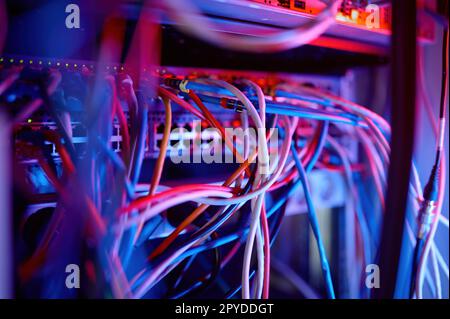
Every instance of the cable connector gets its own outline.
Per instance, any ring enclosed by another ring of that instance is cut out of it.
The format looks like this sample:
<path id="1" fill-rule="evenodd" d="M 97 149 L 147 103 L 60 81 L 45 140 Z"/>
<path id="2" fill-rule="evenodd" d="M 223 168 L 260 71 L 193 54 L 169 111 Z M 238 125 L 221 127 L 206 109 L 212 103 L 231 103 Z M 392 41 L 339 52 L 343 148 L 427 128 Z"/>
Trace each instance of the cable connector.
<path id="1" fill-rule="evenodd" d="M 182 80 L 179 79 L 174 77 L 167 77 L 163 79 L 163 84 L 171 88 L 175 89 L 179 89 L 180 83 L 181 85 Z"/>
<path id="2" fill-rule="evenodd" d="M 419 214 L 420 222 L 419 226 L 418 239 L 422 239 L 425 238 L 430 230 L 434 215 L 433 212 L 436 206 L 434 201 L 432 201 L 424 200 L 422 203 L 422 207 Z"/>
<path id="3" fill-rule="evenodd" d="M 187 84 L 190 82 L 187 80 L 182 80 L 179 84 L 178 86 L 180 90 L 184 93 L 190 94 L 189 93 L 190 89 L 187 89 Z"/>
<path id="4" fill-rule="evenodd" d="M 439 170 L 440 159 L 439 154 L 430 174 L 428 181 L 424 189 L 423 195 L 423 199 L 419 213 L 419 228 L 418 239 L 424 238 L 428 233 L 430 229 L 434 214 L 433 213 L 438 199 L 439 191 L 439 182 L 440 168 Z"/>
<path id="5" fill-rule="evenodd" d="M 168 77 L 163 79 L 163 84 L 174 89 L 177 89 L 184 93 L 188 94 L 190 90 L 187 87 L 189 80 L 186 79 L 182 80 L 179 79 L 174 77 Z"/>
<path id="6" fill-rule="evenodd" d="M 224 108 L 233 110 L 239 113 L 243 112 L 244 108 L 244 106 L 236 100 L 225 98 L 221 98 L 220 101 L 220 105 Z"/>
<path id="7" fill-rule="evenodd" d="M 431 201 L 436 202 L 438 197 L 439 191 L 439 184 L 440 166 L 439 168 L 440 161 L 440 157 L 436 158 L 436 162 L 433 167 L 428 180 L 427 184 L 426 184 L 424 189 L 423 196 L 425 201 Z"/>

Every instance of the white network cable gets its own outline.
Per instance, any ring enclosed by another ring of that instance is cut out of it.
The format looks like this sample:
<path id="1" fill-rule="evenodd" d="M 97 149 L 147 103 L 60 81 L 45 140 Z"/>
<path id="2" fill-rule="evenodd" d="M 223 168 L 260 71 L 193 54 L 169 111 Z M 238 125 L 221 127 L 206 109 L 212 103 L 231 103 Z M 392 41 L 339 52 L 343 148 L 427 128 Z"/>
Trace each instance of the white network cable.
<path id="1" fill-rule="evenodd" d="M 168 10 L 171 17 L 182 30 L 207 42 L 220 47 L 241 51 L 260 53 L 263 52 L 273 52 L 286 50 L 301 46 L 309 43 L 317 38 L 327 30 L 335 21 L 335 17 L 342 0 L 330 0 L 322 1 L 327 4 L 326 8 L 317 15 L 314 19 L 310 20 L 301 26 L 293 29 L 269 34 L 259 37 L 242 36 L 212 31 L 219 29 L 207 20 L 191 1 L 183 0 L 167 0 L 163 3 Z"/>

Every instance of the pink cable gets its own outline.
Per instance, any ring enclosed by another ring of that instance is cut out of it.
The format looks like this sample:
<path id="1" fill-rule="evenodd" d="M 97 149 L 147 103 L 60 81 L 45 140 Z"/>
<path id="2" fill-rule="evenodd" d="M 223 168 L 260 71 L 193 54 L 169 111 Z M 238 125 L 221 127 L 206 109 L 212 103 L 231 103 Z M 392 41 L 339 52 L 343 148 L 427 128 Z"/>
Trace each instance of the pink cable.
<path id="1" fill-rule="evenodd" d="M 20 71 L 18 70 L 13 70 L 0 84 L 0 96 L 17 80 L 20 74 Z"/>
<path id="2" fill-rule="evenodd" d="M 170 189 L 154 195 L 150 195 L 139 198 L 128 205 L 128 206 L 121 209 L 121 213 L 126 213 L 130 212 L 134 210 L 143 208 L 150 204 L 174 195 L 178 195 L 181 193 L 187 193 L 199 191 L 217 191 L 229 193 L 231 196 L 234 189 L 229 187 L 221 186 L 217 185 L 197 184 L 191 184 L 175 187 Z"/>
<path id="3" fill-rule="evenodd" d="M 270 277 L 270 238 L 268 222 L 266 214 L 265 205 L 263 204 L 260 217 L 262 226 L 264 241 L 264 272 L 263 295 L 263 299 L 269 299 Z"/>

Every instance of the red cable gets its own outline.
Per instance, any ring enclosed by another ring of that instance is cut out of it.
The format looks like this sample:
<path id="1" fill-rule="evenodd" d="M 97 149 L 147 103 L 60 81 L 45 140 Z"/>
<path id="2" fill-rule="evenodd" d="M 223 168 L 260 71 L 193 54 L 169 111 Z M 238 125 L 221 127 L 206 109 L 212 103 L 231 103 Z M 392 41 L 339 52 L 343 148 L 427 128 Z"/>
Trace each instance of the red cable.
<path id="1" fill-rule="evenodd" d="M 160 87 L 158 87 L 158 92 L 159 94 L 168 98 L 177 104 L 195 115 L 201 119 L 206 121 L 206 119 L 204 115 L 197 109 L 182 99 L 177 96 L 177 95 L 164 88 Z"/>

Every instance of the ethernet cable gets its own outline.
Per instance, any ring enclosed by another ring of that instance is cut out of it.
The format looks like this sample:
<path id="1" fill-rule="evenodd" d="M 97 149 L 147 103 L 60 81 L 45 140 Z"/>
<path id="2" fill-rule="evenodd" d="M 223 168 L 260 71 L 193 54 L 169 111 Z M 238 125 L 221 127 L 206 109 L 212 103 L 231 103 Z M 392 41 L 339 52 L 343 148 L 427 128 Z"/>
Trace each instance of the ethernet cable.
<path id="1" fill-rule="evenodd" d="M 415 292 L 418 298 L 422 298 L 423 267 L 425 269 L 428 257 L 441 212 L 442 197 L 445 192 L 445 182 L 442 177 L 445 173 L 445 164 L 442 159 L 444 150 L 444 141 L 446 114 L 448 99 L 448 94 L 449 38 L 448 25 L 444 30 L 443 34 L 442 55 L 442 76 L 441 95 L 439 113 L 439 132 L 436 145 L 435 163 L 434 164 L 423 193 L 423 200 L 419 217 L 420 223 L 416 246 L 414 252 L 414 265 L 411 283 L 410 297 Z M 433 213 L 437 201 L 438 209 Z"/>
<path id="2" fill-rule="evenodd" d="M 246 297 L 251 295 L 250 281 L 256 276 L 254 297 L 268 297 L 268 274 L 267 269 L 269 261 L 266 257 L 270 256 L 268 241 L 273 242 L 274 236 L 268 237 L 269 224 L 263 225 L 287 201 L 301 181 L 292 174 L 293 166 L 287 164 L 293 135 L 298 122 L 297 114 L 291 113 L 289 118 L 280 116 L 288 132 L 287 137 L 283 142 L 282 151 L 276 163 L 270 165 L 276 168 L 273 174 L 265 180 L 250 183 L 254 186 L 244 195 L 238 192 L 241 187 L 219 187 L 208 185 L 188 185 L 159 192 L 134 200 L 127 176 L 116 176 L 124 182 L 117 190 L 128 194 L 120 208 L 118 220 L 113 219 L 114 226 L 110 230 L 116 236 L 114 245 L 118 245 L 120 238 L 126 230 L 148 220 L 168 208 L 180 203 L 191 201 L 219 206 L 216 215 L 197 232 L 193 233 L 188 230 L 189 241 L 177 242 L 160 250 L 162 259 L 155 260 L 157 268 L 148 268 L 143 277 L 138 281 L 134 278 L 128 283 L 126 258 L 117 252 L 120 251 L 112 246 L 107 258 L 108 271 L 112 273 L 111 284 L 115 296 L 142 297 L 159 281 L 164 279 L 184 259 L 215 247 L 219 247 L 243 237 L 248 239 L 254 229 L 252 239 L 256 238 L 258 266 L 254 271 L 252 267 L 243 267 L 249 272 L 242 284 Z M 361 144 L 367 147 L 365 151 L 369 160 L 372 178 L 378 180 L 379 188 L 384 187 L 385 179 L 386 154 L 390 154 L 387 142 L 389 131 L 383 128 L 384 124 L 374 115 L 346 101 L 321 96 L 319 92 L 314 91 L 321 106 L 313 112 L 337 113 L 344 118 L 355 116 L 367 124 L 363 127 L 356 127 Z M 329 118 L 322 118 L 314 134 L 310 133 L 305 136 L 313 136 L 297 160 L 309 171 L 318 164 L 319 156 L 324 150 L 329 152 L 324 142 L 328 135 Z M 232 213 L 247 201 L 252 201 L 252 219 L 249 226 L 241 227 L 233 232 L 210 240 L 211 233 L 220 229 L 227 229 L 224 224 Z M 436 274 L 440 267 L 448 277 L 448 267 L 437 249 L 432 237 L 438 222 L 448 226 L 448 220 L 440 216 L 433 221 L 427 243 L 432 262 L 435 277 L 434 281 L 436 293 L 440 296 L 440 285 Z M 271 107 L 259 88 L 243 80 L 257 94 L 259 111 L 255 106 L 256 99 L 238 92 L 242 100 L 248 99 L 249 103 L 253 103 L 253 122 L 265 128 L 265 115 Z M 267 213 L 266 218 L 262 217 L 265 212 L 262 200 L 258 202 L 266 192 L 272 191 L 272 186 L 283 187 L 288 182 L 292 187 Z M 118 170 L 122 170 L 126 165 L 122 158 L 113 155 L 103 137 L 99 137 L 98 147 L 104 157 Z M 417 176 L 417 172 L 413 170 L 411 193 L 421 197 L 420 181 Z M 161 89 L 162 94 L 177 99 L 194 114 L 199 111 L 167 89 Z M 264 162 L 271 151 L 267 148 L 267 152 L 262 154 L 248 154 L 244 156 L 248 161 L 253 157 Z M 249 165 L 247 161 L 230 177 L 230 183 L 236 180 Z M 345 174 L 349 177 L 351 168 L 348 162 L 342 161 Z M 442 185 L 440 175 L 439 188 L 438 211 L 441 207 Z M 430 281 L 425 260 L 424 274 L 418 276 L 418 281 L 423 276 Z M 364 231 L 365 242 L 373 240 L 372 235 Z M 121 244 L 128 249 L 135 249 L 126 240 Z M 287 103 L 283 110 L 291 110 L 296 107 Z M 197 285 L 181 293 L 189 293 L 196 289 Z M 247 240 L 248 252 L 254 245 Z M 102 119 L 102 125 L 107 125 L 108 119 Z M 284 176 L 293 176 L 290 180 L 284 181 Z M 134 213 L 144 209 L 143 213 L 139 216 Z M 95 198 L 96 204 L 92 206 L 96 209 L 97 201 L 104 200 Z M 210 84 L 216 86 L 217 82 L 211 80 Z M 114 192 L 109 192 L 101 196 L 109 196 Z M 295 95 L 290 94 L 289 99 L 295 99 Z M 141 134 L 139 128 L 134 136 Z M 359 215 L 358 219 L 363 220 L 364 215 Z M 364 254 L 372 249 L 365 248 Z M 244 257 L 251 258 L 251 252 Z M 112 107 L 117 111 L 118 104 Z M 190 223 L 184 222 L 183 228 Z M 111 216 L 105 215 L 105 221 Z M 340 126 L 335 121 L 332 125 Z M 379 190 L 380 201 L 382 197 Z M 365 262 L 370 259 L 366 257 Z"/>
<path id="3" fill-rule="evenodd" d="M 318 222 L 317 217 L 310 193 L 310 190 L 305 170 L 298 156 L 295 144 L 291 144 L 291 148 L 293 157 L 295 161 L 299 174 L 300 180 L 304 191 L 305 199 L 307 204 L 308 210 L 308 215 L 310 223 L 318 248 L 321 266 L 322 271 L 325 282 L 327 294 L 328 298 L 335 299 L 335 295 L 331 272 L 325 250 Z"/>

